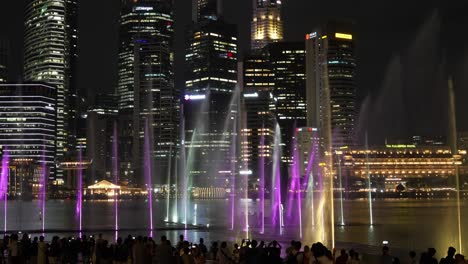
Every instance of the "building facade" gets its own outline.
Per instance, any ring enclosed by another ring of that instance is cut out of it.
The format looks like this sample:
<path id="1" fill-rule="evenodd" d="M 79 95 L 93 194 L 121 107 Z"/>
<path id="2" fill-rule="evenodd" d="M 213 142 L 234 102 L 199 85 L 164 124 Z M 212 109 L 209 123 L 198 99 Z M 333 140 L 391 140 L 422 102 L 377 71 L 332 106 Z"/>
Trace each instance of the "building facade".
<path id="1" fill-rule="evenodd" d="M 251 24 L 251 49 L 254 50 L 261 49 L 270 43 L 277 42 L 283 40 L 283 22 L 281 18 L 281 0 L 253 0 L 253 16 Z"/>
<path id="2" fill-rule="evenodd" d="M 274 85 L 273 94 L 276 99 L 276 116 L 281 129 L 282 137 L 282 142 L 284 145 L 282 159 L 283 163 L 287 166 L 292 165 L 292 156 L 293 144 L 296 128 L 302 127 L 306 126 L 306 92 L 305 61 L 305 51 L 303 42 L 276 42 L 268 45 L 268 51 L 270 58 L 271 66 L 274 73 Z"/>
<path id="3" fill-rule="evenodd" d="M 65 154 L 69 151 L 68 142 L 70 135 L 70 112 L 68 99 L 72 90 L 76 91 L 72 84 L 74 83 L 74 74 L 76 58 L 77 40 L 76 17 L 77 13 L 77 0 L 34 0 L 28 2 L 25 13 L 24 54 L 24 80 L 30 82 L 43 82 L 57 87 L 57 116 L 56 155 L 58 160 L 64 159 Z M 59 168 L 56 174 L 57 181 L 61 182 L 63 174 Z"/>
<path id="4" fill-rule="evenodd" d="M 259 91 L 255 92 L 244 92 L 242 98 L 242 103 L 246 127 L 241 130 L 241 155 L 240 166 L 245 167 L 244 171 L 252 171 L 250 183 L 258 183 L 260 177 L 260 173 L 263 168 L 265 175 L 270 175 L 272 170 L 273 152 L 276 120 L 275 105 L 275 99 L 272 93 L 267 91 Z"/>
<path id="5" fill-rule="evenodd" d="M 332 148 L 337 149 L 343 146 L 348 146 L 354 144 L 354 128 L 356 117 L 356 86 L 355 82 L 356 72 L 356 65 L 354 53 L 354 41 L 350 25 L 341 23 L 330 22 L 320 31 L 314 32 L 306 35 L 306 54 L 307 98 L 307 126 L 312 127 L 317 127 L 324 138 L 330 142 Z"/>
<path id="6" fill-rule="evenodd" d="M 139 93 L 135 99 L 140 103 L 134 107 L 135 111 L 139 113 L 139 143 L 140 149 L 139 153 L 144 153 L 144 144 L 146 136 L 150 138 L 149 142 L 153 142 L 150 147 L 150 154 L 154 163 L 152 167 L 157 168 L 154 175 L 155 183 L 165 183 L 168 175 L 175 166 L 170 166 L 175 159 L 179 145 L 178 141 L 179 135 L 180 101 L 180 95 L 179 90 L 174 88 L 172 53 L 172 48 L 166 43 L 154 39 L 143 43 L 136 43 L 135 64 L 136 64 L 135 73 L 137 77 L 135 85 L 136 89 Z M 149 136 L 145 134 L 145 123 L 149 120 Z M 142 158 L 139 163 L 144 163 Z"/>
<path id="7" fill-rule="evenodd" d="M 379 192 L 391 192 L 397 190 L 397 186 L 401 185 L 401 190 L 437 190 L 454 188 L 453 179 L 457 175 L 456 171 L 458 166 L 462 166 L 466 155 L 466 151 L 460 151 L 457 153 L 452 153 L 449 146 L 422 146 L 397 144 L 395 145 L 390 145 L 365 148 L 356 147 L 344 149 L 341 157 L 343 174 L 345 177 L 345 185 L 348 190 L 362 190 L 367 188 L 367 179 L 370 177 L 372 184 L 372 188 Z"/>
<path id="8" fill-rule="evenodd" d="M 49 85 L 28 83 L 30 84 L 0 84 L 0 144 L 3 153 L 8 155 L 11 167 L 14 173 L 13 177 L 17 183 L 10 186 L 15 193 L 32 194 L 34 185 L 37 187 L 39 180 L 39 175 L 44 167 L 48 176 L 50 176 L 51 183 L 55 185 L 59 184 L 53 175 L 56 159 L 56 140 L 57 118 L 56 88 Z"/>
<path id="9" fill-rule="evenodd" d="M 150 133 L 154 139 L 152 158 L 157 159 L 166 164 L 175 154 L 176 136 L 178 135 L 179 95 L 178 89 L 174 88 L 173 63 L 174 54 L 173 49 L 173 17 L 171 1 L 161 1 L 155 0 L 137 1 L 123 1 L 120 18 L 120 42 L 118 62 L 118 84 L 117 88 L 119 117 L 119 159 L 120 174 L 136 183 L 141 183 L 142 177 L 138 178 L 142 167 L 144 128 L 143 124 L 148 120 L 151 125 Z M 170 153 L 170 149 L 175 150 Z"/>
<path id="10" fill-rule="evenodd" d="M 105 180 L 113 180 L 113 162 L 114 156 L 119 154 L 114 153 L 114 144 L 118 140 L 117 136 L 117 123 L 118 113 L 116 96 L 111 94 L 98 94 L 93 104 L 87 112 L 87 131 L 86 150 L 87 156 L 92 162 L 90 165 L 88 172 L 88 184 L 92 184 L 96 181 Z M 121 176 L 121 180 L 125 180 L 125 178 Z"/>
<path id="11" fill-rule="evenodd" d="M 194 159 L 189 172 L 192 177 L 194 186 L 226 186 L 226 179 L 232 176 L 233 153 L 231 152 L 236 136 L 237 116 L 240 94 L 237 84 L 237 31 L 236 26 L 226 23 L 222 20 L 205 19 L 194 24 L 188 32 L 185 60 L 186 64 L 185 71 L 185 88 L 184 99 L 185 141 L 186 150 Z"/>

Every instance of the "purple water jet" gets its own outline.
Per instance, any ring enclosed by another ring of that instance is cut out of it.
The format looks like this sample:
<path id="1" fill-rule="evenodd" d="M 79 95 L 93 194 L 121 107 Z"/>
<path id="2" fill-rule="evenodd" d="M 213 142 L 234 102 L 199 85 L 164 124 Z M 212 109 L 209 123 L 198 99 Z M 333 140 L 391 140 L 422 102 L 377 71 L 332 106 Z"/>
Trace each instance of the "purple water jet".
<path id="1" fill-rule="evenodd" d="M 83 192 L 82 194 L 83 188 L 83 177 L 82 156 L 82 150 L 83 149 L 79 148 L 78 155 L 78 162 L 77 189 L 77 194 L 76 213 L 78 218 L 79 228 L 79 236 L 81 239 L 82 231 L 82 208 Z"/>
<path id="2" fill-rule="evenodd" d="M 293 163 L 293 176 L 296 180 L 296 195 L 298 211 L 299 233 L 300 238 L 302 238 L 303 233 L 302 232 L 302 202 L 301 195 L 302 189 L 301 191 L 300 172 L 299 156 L 297 140 L 297 134 L 294 139 Z"/>
<path id="3" fill-rule="evenodd" d="M 2 166 L 0 178 L 0 200 L 3 199 L 4 201 L 4 231 L 6 234 L 7 228 L 7 214 L 8 192 L 9 170 L 9 154 L 7 149 L 6 148 L 3 150 L 2 161 Z"/>
<path id="4" fill-rule="evenodd" d="M 118 153 L 117 126 L 117 122 L 114 123 L 113 140 L 113 164 L 112 162 L 114 180 L 114 184 L 117 185 L 119 184 L 118 165 Z M 119 224 L 118 219 L 118 190 L 114 188 L 114 207 L 115 227 L 115 239 L 117 239 L 118 235 Z"/>
<path id="5" fill-rule="evenodd" d="M 236 163 L 236 156 L 237 158 L 236 152 L 237 140 L 238 139 L 234 138 L 231 143 L 231 156 L 230 154 L 231 160 L 231 166 L 230 171 L 231 177 L 231 191 L 230 195 L 231 197 L 230 201 L 231 205 L 231 213 L 230 211 L 231 217 L 231 230 L 234 230 L 235 224 L 235 200 L 236 196 L 235 194 L 236 190 L 236 186 L 235 182 L 236 178 L 235 179 Z M 236 131 L 236 126 L 237 128 L 236 122 L 234 122 L 234 131 Z"/>
<path id="6" fill-rule="evenodd" d="M 277 221 L 279 222 L 280 234 L 282 229 L 282 215 L 281 192 L 281 175 L 280 168 L 281 158 L 280 160 L 281 155 L 281 151 L 280 147 L 281 143 L 281 133 L 280 128 L 278 123 L 276 124 L 275 133 L 274 145 L 273 158 L 272 183 L 273 188 L 271 194 L 272 195 L 271 200 L 271 206 L 272 216 L 271 220 L 273 226 L 277 226 Z"/>
<path id="7" fill-rule="evenodd" d="M 47 174 L 48 174 L 47 169 L 47 165 L 45 159 L 45 147 L 43 147 L 41 170 L 39 188 L 39 193 L 41 213 L 42 229 L 43 235 L 45 231 L 45 212 L 46 194 Z"/>
<path id="8" fill-rule="evenodd" d="M 263 234 L 265 231 L 265 214 L 264 216 L 265 208 L 265 163 L 265 144 L 264 129 L 262 129 L 260 143 L 260 150 L 259 152 L 260 156 L 259 163 L 260 185 L 260 190 L 259 194 L 260 198 L 260 207 L 261 205 L 260 212 L 261 229 L 260 233 Z"/>
<path id="9" fill-rule="evenodd" d="M 145 124 L 144 147 L 144 162 L 146 183 L 148 192 L 149 219 L 150 231 L 150 236 L 152 236 L 153 232 L 153 205 L 152 182 L 152 172 L 151 163 L 150 150 L 149 125 L 149 121 L 150 120 L 146 119 Z"/>

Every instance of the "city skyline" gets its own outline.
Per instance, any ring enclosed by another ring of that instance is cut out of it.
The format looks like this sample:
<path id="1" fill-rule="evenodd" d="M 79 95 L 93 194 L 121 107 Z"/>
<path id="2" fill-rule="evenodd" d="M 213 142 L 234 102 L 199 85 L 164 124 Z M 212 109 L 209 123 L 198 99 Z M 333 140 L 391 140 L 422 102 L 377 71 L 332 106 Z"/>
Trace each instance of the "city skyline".
<path id="1" fill-rule="evenodd" d="M 84 247 L 67 247 L 66 243 L 86 243 L 83 232 L 111 233 L 115 240 L 125 232 L 145 233 L 150 238 L 163 233 L 207 234 L 232 238 L 275 238 L 281 243 L 298 238 L 306 243 L 321 241 L 328 248 L 340 248 L 342 242 L 357 243 L 359 249 L 373 251 L 371 247 L 394 241 L 397 248 L 414 247 L 416 242 L 424 247 L 429 240 L 456 245 L 460 253 L 467 246 L 465 229 L 468 191 L 468 145 L 467 96 L 468 38 L 463 33 L 468 25 L 468 4 L 447 4 L 431 2 L 423 6 L 410 2 L 379 5 L 369 0 L 333 3 L 311 0 L 115 0 L 90 1 L 81 0 L 20 0 L 22 20 L 10 16 L 11 26 L 2 30 L 2 11 L 0 7 L 0 209 L 0 225 L 5 232 L 25 232 L 17 254 L 25 254 L 28 234 L 74 234 L 68 239 L 62 239 L 57 249 L 55 236 L 49 250 L 50 261 L 54 263 L 54 249 L 62 250 L 61 257 L 81 251 L 83 257 L 106 258 L 107 242 L 89 247 L 98 252 L 86 256 Z M 134 263 L 139 263 L 140 252 L 149 260 L 154 255 L 146 238 L 139 237 L 132 246 Z M 17 236 L 13 234 L 8 243 L 8 257 L 15 263 L 14 245 Z M 194 256 L 196 249 L 183 241 L 183 258 Z M 297 260 L 301 245 L 295 245 L 286 262 Z M 278 251 L 271 243 L 264 255 L 270 257 Z M 19 4 L 4 4 L 18 15 Z M 123 247 L 112 247 L 115 261 Z M 37 244 L 37 258 L 46 250 Z M 224 241 L 219 252 L 227 258 Z"/>
<path id="2" fill-rule="evenodd" d="M 456 34 L 468 23 L 462 14 L 468 7 L 461 1 L 452 2 L 451 5 L 434 1 L 427 3 L 420 8 L 412 4 L 402 9 L 407 3 L 401 1 L 385 8 L 365 2 L 361 4 L 368 4 L 371 12 L 358 11 L 355 6 L 344 2 L 335 9 L 327 4 L 321 4 L 319 10 L 313 8 L 315 1 L 283 2 L 284 28 L 286 41 L 302 40 L 305 33 L 310 33 L 326 18 L 340 18 L 351 19 L 356 22 L 356 30 L 359 41 L 356 52 L 357 60 L 361 65 L 357 75 L 359 108 L 370 107 L 376 112 L 382 112 L 379 117 L 372 116 L 360 126 L 377 121 L 377 125 L 371 125 L 369 135 L 373 142 L 380 142 L 385 138 L 379 127 L 388 122 L 402 122 L 398 126 L 394 126 L 389 132 L 396 135 L 423 134 L 426 130 L 428 134 L 445 134 L 440 125 L 435 128 L 431 126 L 432 119 L 421 112 L 421 102 L 413 103 L 416 94 L 429 90 L 422 98 L 443 98 L 440 85 L 429 89 L 425 88 L 423 75 L 391 77 L 397 72 L 405 71 L 401 68 L 413 68 L 414 64 L 421 66 L 426 70 L 439 64 L 440 58 L 433 58 L 431 50 L 442 50 L 436 47 L 427 47 L 421 50 L 416 50 L 417 56 L 425 56 L 422 62 L 408 63 L 408 57 L 415 49 L 407 46 L 418 46 L 423 39 L 439 40 L 444 48 L 447 60 L 452 66 L 448 70 L 454 76 L 458 112 L 467 112 L 467 105 L 458 102 L 468 96 L 467 92 L 462 88 L 468 81 L 457 68 L 468 64 L 468 51 Z M 79 78 L 79 88 L 94 97 L 94 92 L 111 92 L 117 85 L 116 65 L 117 39 L 117 21 L 119 10 L 117 1 L 99 1 L 99 3 L 80 2 L 79 11 L 90 17 L 102 16 L 99 25 L 92 25 L 92 19 L 80 20 L 80 76 L 90 75 L 90 78 Z M 235 3 L 228 1 L 223 2 L 224 16 L 228 21 L 240 25 L 240 37 L 239 54 L 245 54 L 250 45 L 250 16 L 241 17 L 237 16 L 240 9 L 252 12 L 252 1 L 243 0 Z M 181 86 L 184 81 L 182 73 L 184 27 L 190 23 L 192 18 L 191 5 L 177 0 L 175 4 L 176 52 L 176 86 Z M 22 13 L 26 1 L 9 1 L 2 17 L 3 25 L 10 25 L 0 32 L 0 38 L 8 38 L 12 44 L 22 39 L 22 19 L 9 15 L 18 12 Z M 10 59 L 10 80 L 19 81 L 21 48 L 13 44 Z M 439 106 L 424 109 L 433 114 L 435 120 L 446 120 L 445 107 Z M 386 108 L 395 107 L 404 108 L 409 115 L 399 114 L 401 120 L 391 116 Z M 389 95 L 392 99 L 384 103 L 384 107 L 369 106 L 368 100 L 381 101 Z M 468 126 L 462 117 L 458 117 L 460 130 L 466 130 Z M 429 34 L 432 28 L 448 31 L 449 33 Z M 103 61 L 95 63 L 91 62 L 97 53 L 102 55 Z M 104 71 L 95 79 L 97 72 L 92 65 L 98 66 Z M 377 55 L 372 53 L 373 48 L 381 45 L 382 49 Z M 398 79 L 404 79 L 403 85 L 397 85 Z M 388 88 L 388 86 L 403 86 L 399 89 Z M 310 16 L 305 10 L 311 11 Z"/>

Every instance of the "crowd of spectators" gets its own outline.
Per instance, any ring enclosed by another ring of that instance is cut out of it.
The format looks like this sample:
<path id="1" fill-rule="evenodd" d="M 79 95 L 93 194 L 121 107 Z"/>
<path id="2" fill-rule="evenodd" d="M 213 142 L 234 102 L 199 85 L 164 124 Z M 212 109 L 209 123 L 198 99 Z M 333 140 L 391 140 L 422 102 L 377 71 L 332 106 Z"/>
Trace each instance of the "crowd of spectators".
<path id="1" fill-rule="evenodd" d="M 289 245 L 283 248 L 277 241 L 268 242 L 244 239 L 238 244 L 229 245 L 225 242 L 212 242 L 208 247 L 202 238 L 195 243 L 185 240 L 183 235 L 180 235 L 179 240 L 174 244 L 163 235 L 157 243 L 150 237 L 134 237 L 130 235 L 124 239 L 118 238 L 116 242 L 111 243 L 103 238 L 100 233 L 97 237 L 84 235 L 80 238 L 60 238 L 56 235 L 48 243 L 43 236 L 31 238 L 28 234 L 12 234 L 0 239 L 0 264 L 87 264 L 206 264 L 212 263 L 225 264 L 285 264 L 358 264 L 363 263 L 359 253 L 352 249 L 348 251 L 343 249 L 338 252 L 329 249 L 322 244 L 304 245 L 299 241 L 291 241 Z M 401 260 L 391 255 L 388 247 L 384 246 L 378 259 L 365 263 L 372 264 L 398 264 L 402 263 L 413 264 L 466 264 L 464 256 L 456 253 L 456 248 L 449 247 L 446 256 L 439 261 L 435 258 L 436 250 L 431 248 L 417 256 L 416 252 L 410 251 L 407 257 Z"/>

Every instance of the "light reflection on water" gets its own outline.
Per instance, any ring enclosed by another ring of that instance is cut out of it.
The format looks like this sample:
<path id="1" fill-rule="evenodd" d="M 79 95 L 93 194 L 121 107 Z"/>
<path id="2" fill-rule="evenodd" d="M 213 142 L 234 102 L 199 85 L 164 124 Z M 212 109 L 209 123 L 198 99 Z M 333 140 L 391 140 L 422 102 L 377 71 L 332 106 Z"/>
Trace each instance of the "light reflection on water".
<path id="1" fill-rule="evenodd" d="M 368 204 L 366 200 L 344 201 L 344 215 L 346 226 L 337 226 L 335 232 L 337 241 L 347 243 L 381 246 L 383 240 L 388 241 L 392 247 L 422 250 L 428 247 L 434 247 L 442 254 L 449 245 L 457 246 L 456 201 L 452 200 L 376 200 L 374 204 L 374 226 L 369 226 L 368 211 Z M 228 230 L 231 222 L 229 200 L 196 200 L 197 208 L 196 222 L 205 226 L 209 224 L 212 228 L 211 232 L 201 231 L 186 231 L 188 238 L 192 240 L 198 240 L 202 236 L 208 241 L 214 239 L 220 239 L 232 241 L 243 239 L 242 227 L 235 231 Z M 40 230 L 42 223 L 37 201 L 8 201 L 8 230 Z M 145 230 L 148 226 L 148 209 L 145 201 L 122 201 L 119 205 L 119 220 L 120 228 L 133 231 L 123 231 L 118 235 L 125 236 L 129 233 L 147 235 Z M 70 200 L 60 201 L 52 200 L 47 202 L 46 209 L 46 229 L 53 230 L 76 230 L 78 226 L 74 212 L 75 201 Z M 112 230 L 114 222 L 114 203 L 106 201 L 95 202 L 85 201 L 83 205 L 83 228 L 94 230 Z M 278 238 L 277 229 L 266 225 L 264 240 L 274 239 L 287 241 L 296 237 L 298 227 L 286 225 L 286 235 L 282 238 Z M 155 227 L 165 227 L 166 200 L 157 200 L 154 204 Z M 258 218 L 259 201 L 249 200 L 249 220 L 254 230 L 253 237 L 261 237 L 255 230 L 255 225 L 260 222 Z M 167 235 L 172 241 L 176 241 L 177 235 L 182 231 L 159 231 L 154 234 L 158 237 L 163 234 Z M 462 202 L 462 226 L 468 228 L 468 217 L 464 213 L 468 208 L 467 202 Z M 244 210 L 237 210 L 236 220 L 242 221 Z M 3 210 L 0 211 L 0 219 L 3 219 Z M 466 237 L 467 231 L 463 230 L 463 237 Z M 468 243 L 464 240 L 463 245 L 467 248 Z M 340 214 L 336 211 L 335 216 L 339 218 Z M 313 230 L 306 230 L 303 232 L 313 232 Z M 239 209 L 246 207 L 238 205 Z M 269 214 L 265 212 L 267 219 Z M 335 206 L 336 210 L 340 208 Z"/>

